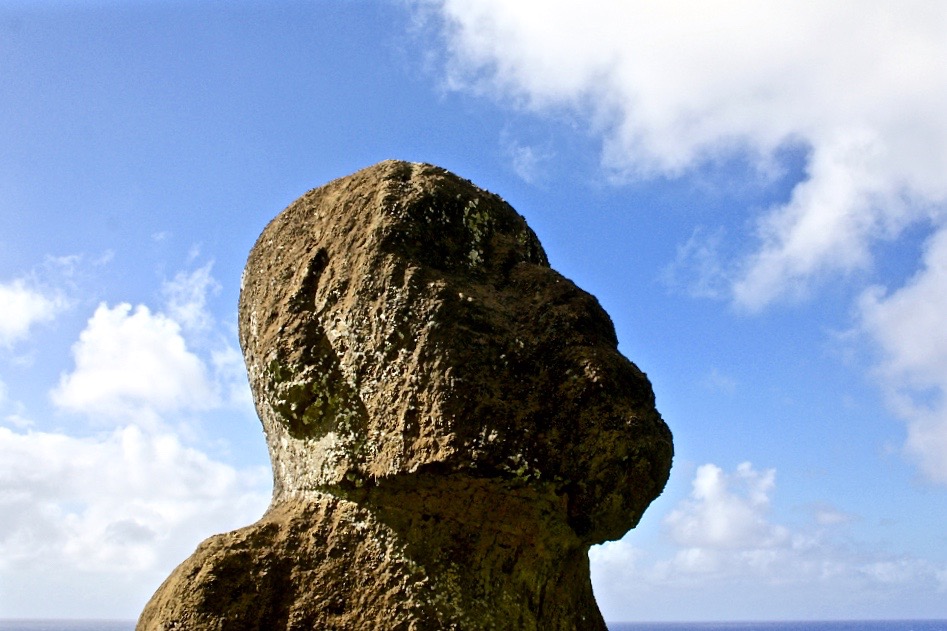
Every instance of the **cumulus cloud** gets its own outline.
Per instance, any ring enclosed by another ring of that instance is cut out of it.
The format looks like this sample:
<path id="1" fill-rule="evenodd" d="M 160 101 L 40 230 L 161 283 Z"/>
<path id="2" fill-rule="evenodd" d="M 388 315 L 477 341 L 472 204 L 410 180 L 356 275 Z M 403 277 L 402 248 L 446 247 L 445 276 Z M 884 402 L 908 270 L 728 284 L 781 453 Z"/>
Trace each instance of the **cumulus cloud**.
<path id="1" fill-rule="evenodd" d="M 178 274 L 162 286 L 165 303 L 160 310 L 126 304 L 98 305 L 72 349 L 74 364 L 49 394 L 61 413 L 92 419 L 80 435 L 36 429 L 48 425 L 7 416 L 0 428 L 0 547 L 0 610 L 9 615 L 39 617 L 48 608 L 69 616 L 89 617 L 111 610 L 133 618 L 163 578 L 207 536 L 250 523 L 263 514 L 271 488 L 268 466 L 236 467 L 211 453 L 229 453 L 229 443 L 217 440 L 209 452 L 202 440 L 201 423 L 213 422 L 222 406 L 251 407 L 241 355 L 230 341 L 232 336 L 210 313 L 207 299 L 220 289 L 208 265 Z"/>
<path id="2" fill-rule="evenodd" d="M 164 314 L 151 312 L 146 306 L 140 305 L 134 309 L 126 303 L 110 307 L 103 303 L 99 305 L 72 350 L 76 368 L 63 376 L 52 394 L 54 402 L 62 408 L 92 416 L 125 417 L 129 414 L 211 408 L 217 404 L 217 396 L 203 361 L 188 348 L 178 323 Z"/>
<path id="3" fill-rule="evenodd" d="M 100 303 L 73 347 L 74 368 L 61 376 L 60 382 L 50 395 L 60 409 L 120 423 L 132 418 L 158 420 L 169 413 L 206 411 L 228 405 L 252 408 L 242 356 L 208 308 L 208 299 L 221 289 L 211 273 L 212 263 L 193 270 L 180 272 L 161 286 L 165 304 L 160 312 L 146 306 L 123 303 L 113 306 Z"/>
<path id="4" fill-rule="evenodd" d="M 21 610 L 17 595 L 22 591 L 23 602 L 35 602 L 35 590 L 46 591 L 51 602 L 60 600 L 55 589 L 72 589 L 73 593 L 100 592 L 97 597 L 114 597 L 116 585 L 130 600 L 123 609 L 128 616 L 136 615 L 163 575 L 190 553 L 203 537 L 252 522 L 261 515 L 267 503 L 269 488 L 267 472 L 261 467 L 239 470 L 182 444 L 176 436 L 163 432 L 151 432 L 129 425 L 100 436 L 79 438 L 57 433 L 35 432 L 19 433 L 0 426 L 0 536 L 0 580 L 6 586 L 0 599 L 0 610 L 34 616 L 42 612 Z M 95 615 L 95 607 L 71 612 L 76 615 Z M 63 598 L 64 612 L 78 604 Z M 72 581 L 69 585 L 56 585 L 61 580 Z"/>
<path id="5" fill-rule="evenodd" d="M 854 610 L 869 614 L 881 595 L 899 591 L 912 597 L 935 594 L 945 586 L 941 576 L 947 569 L 918 558 L 863 551 L 838 543 L 852 517 L 829 505 L 819 505 L 811 523 L 793 528 L 776 522 L 769 516 L 776 487 L 776 470 L 760 470 L 745 462 L 729 472 L 711 463 L 696 468 L 691 493 L 663 518 L 663 536 L 671 546 L 652 544 L 646 548 L 636 546 L 634 531 L 621 540 L 593 548 L 590 557 L 596 595 L 608 619 L 687 619 L 691 615 L 731 619 L 761 616 L 811 617 L 816 612 L 827 617 L 849 617 Z"/>
<path id="6" fill-rule="evenodd" d="M 828 3 L 757 3 L 745 1 L 710 4 L 688 0 L 657 3 L 592 1 L 579 4 L 561 1 L 445 0 L 432 3 L 441 19 L 447 50 L 446 76 L 450 86 L 496 96 L 523 107 L 543 112 L 570 109 L 602 137 L 604 165 L 628 177 L 678 176 L 724 156 L 745 155 L 763 172 L 769 172 L 787 146 L 807 149 L 805 173 L 787 203 L 771 209 L 758 221 L 756 249 L 734 268 L 729 291 L 737 305 L 757 310 L 780 298 L 804 296 L 815 280 L 869 266 L 873 242 L 895 237 L 907 224 L 930 216 L 941 222 L 947 191 L 947 128 L 941 122 L 947 105 L 947 5 L 921 1 L 866 4 L 852 0 Z"/>
<path id="7" fill-rule="evenodd" d="M 734 474 L 728 475 L 720 468 L 712 464 L 706 464 L 698 468 L 693 483 L 692 497 L 681 506 L 669 513 L 665 520 L 672 538 L 680 545 L 690 548 L 715 548 L 722 549 L 764 547 L 771 547 L 784 541 L 788 535 L 785 529 L 769 524 L 765 517 L 764 509 L 769 505 L 770 494 L 775 486 L 775 470 L 771 469 L 763 472 L 756 471 L 750 463 L 741 463 Z"/>
<path id="8" fill-rule="evenodd" d="M 64 306 L 64 302 L 61 297 L 49 295 L 37 289 L 31 287 L 21 278 L 8 283 L 0 283 L 0 304 L 4 306 L 3 316 L 0 320 L 0 347 L 10 347 L 14 342 L 24 339 L 34 324 L 52 320 Z"/>
<path id="9" fill-rule="evenodd" d="M 917 458 L 923 471 L 933 480 L 947 484 L 947 328 L 944 324 L 944 315 L 947 311 L 947 231 L 941 231 L 929 240 L 925 248 L 924 267 L 902 287 L 890 293 L 880 286 L 871 287 L 862 294 L 859 304 L 860 326 L 877 344 L 881 352 L 878 375 L 886 390 L 893 409 L 908 422 L 907 450 Z"/>

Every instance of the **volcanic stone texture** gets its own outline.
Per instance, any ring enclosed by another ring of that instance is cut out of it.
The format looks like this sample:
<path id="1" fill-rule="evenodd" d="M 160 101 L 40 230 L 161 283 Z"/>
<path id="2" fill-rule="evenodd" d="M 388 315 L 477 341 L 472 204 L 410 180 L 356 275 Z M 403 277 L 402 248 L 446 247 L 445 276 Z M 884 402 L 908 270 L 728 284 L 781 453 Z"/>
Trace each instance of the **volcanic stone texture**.
<path id="1" fill-rule="evenodd" d="M 274 492 L 270 508 L 257 524 L 209 539 L 165 581 L 143 611 L 137 629 L 261 630 L 282 629 L 478 630 L 482 629 L 605 630 L 591 590 L 588 546 L 625 535 L 667 483 L 673 452 L 671 434 L 657 411 L 647 376 L 618 352 L 613 324 L 596 299 L 550 268 L 539 241 L 520 215 L 500 198 L 434 165 L 387 161 L 308 192 L 268 224 L 249 257 L 242 284 L 239 313 L 240 339 L 273 466 Z"/>

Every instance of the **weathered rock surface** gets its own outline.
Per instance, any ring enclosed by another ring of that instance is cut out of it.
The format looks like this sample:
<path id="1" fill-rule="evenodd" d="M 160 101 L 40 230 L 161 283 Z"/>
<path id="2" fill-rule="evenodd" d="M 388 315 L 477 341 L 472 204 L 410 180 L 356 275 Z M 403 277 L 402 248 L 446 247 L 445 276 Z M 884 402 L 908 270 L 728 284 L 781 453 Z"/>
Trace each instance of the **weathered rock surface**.
<path id="1" fill-rule="evenodd" d="M 274 496 L 268 512 L 253 526 L 207 539 L 163 584 L 143 611 L 137 629 L 605 629 L 590 586 L 588 546 L 624 535 L 663 488 L 671 466 L 673 438 L 656 410 L 648 378 L 618 352 L 613 325 L 596 300 L 550 268 L 542 247 L 521 216 L 499 198 L 438 167 L 389 160 L 306 193 L 269 224 L 249 256 L 240 296 L 240 335 L 257 409 L 264 427 L 274 472 Z"/>

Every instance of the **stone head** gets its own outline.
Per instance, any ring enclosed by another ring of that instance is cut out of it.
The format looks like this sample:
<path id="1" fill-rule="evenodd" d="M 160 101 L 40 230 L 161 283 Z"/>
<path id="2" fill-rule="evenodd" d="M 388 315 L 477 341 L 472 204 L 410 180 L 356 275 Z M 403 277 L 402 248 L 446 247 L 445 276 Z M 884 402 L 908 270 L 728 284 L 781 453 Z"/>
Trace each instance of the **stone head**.
<path id="1" fill-rule="evenodd" d="M 667 481 L 672 455 L 671 435 L 656 409 L 647 376 L 618 352 L 613 324 L 596 299 L 550 268 L 539 241 L 520 215 L 501 199 L 436 166 L 387 161 L 308 192 L 269 223 L 251 252 L 243 278 L 239 312 L 240 336 L 256 406 L 264 427 L 274 468 L 274 501 L 314 493 L 335 492 L 375 485 L 385 479 L 427 473 L 497 479 L 512 487 L 531 487 L 562 497 L 571 527 L 583 541 L 594 543 L 619 537 L 630 528 Z"/>

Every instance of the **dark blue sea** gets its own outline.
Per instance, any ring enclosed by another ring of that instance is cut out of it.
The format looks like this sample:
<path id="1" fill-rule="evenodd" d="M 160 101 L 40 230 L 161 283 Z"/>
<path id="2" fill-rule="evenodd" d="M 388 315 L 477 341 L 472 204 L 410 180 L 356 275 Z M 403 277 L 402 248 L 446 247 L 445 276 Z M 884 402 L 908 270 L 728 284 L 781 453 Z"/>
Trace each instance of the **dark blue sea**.
<path id="1" fill-rule="evenodd" d="M 133 631 L 136 621 L 90 620 L 0 620 L 0 631 Z"/>
<path id="2" fill-rule="evenodd" d="M 811 631 L 947 631 L 947 620 L 939 621 L 844 621 L 822 622 L 727 622 L 702 623 L 609 623 L 609 631 Z M 135 621 L 54 620 L 0 620 L 0 631 L 134 631 Z"/>
<path id="3" fill-rule="evenodd" d="M 724 622 L 702 623 L 609 623 L 609 631 L 780 631 L 947 631 L 947 620 L 933 621 L 832 621 L 814 622 L 810 621 L 786 622 Z"/>

